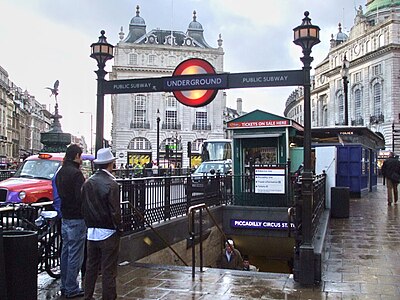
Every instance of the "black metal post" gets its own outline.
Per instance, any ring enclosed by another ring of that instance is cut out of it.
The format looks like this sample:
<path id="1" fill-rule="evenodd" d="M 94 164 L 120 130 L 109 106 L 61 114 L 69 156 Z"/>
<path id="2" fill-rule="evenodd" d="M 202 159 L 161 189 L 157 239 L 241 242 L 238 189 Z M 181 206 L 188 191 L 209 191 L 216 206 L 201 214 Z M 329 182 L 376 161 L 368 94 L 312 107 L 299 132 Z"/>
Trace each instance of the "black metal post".
<path id="1" fill-rule="evenodd" d="M 302 47 L 303 57 L 299 59 L 303 62 L 304 82 L 304 142 L 303 146 L 304 150 L 304 171 L 302 175 L 301 212 L 301 219 L 302 227 L 301 231 L 302 237 L 299 254 L 300 266 L 299 278 L 300 283 L 307 285 L 313 285 L 316 277 L 315 274 L 314 249 L 312 243 L 313 232 L 312 227 L 313 199 L 313 175 L 311 161 L 311 144 L 312 140 L 311 129 L 311 84 L 310 77 L 311 63 L 314 59 L 310 56 L 312 47 L 320 42 L 319 37 L 319 27 L 311 24 L 311 19 L 307 16 L 310 14 L 306 11 L 301 25 L 294 28 L 294 43 Z"/>
<path id="2" fill-rule="evenodd" d="M 160 118 L 158 115 L 156 120 L 157 122 L 157 168 L 159 168 L 160 152 Z"/>
<path id="3" fill-rule="evenodd" d="M 98 65 L 99 69 L 95 72 L 97 75 L 97 100 L 96 123 L 96 143 L 95 148 L 96 154 L 97 156 L 97 151 L 102 148 L 103 148 L 104 126 L 104 101 L 103 84 L 105 76 L 108 73 L 104 70 L 105 64 L 103 63 L 104 64 L 99 63 Z"/>
<path id="4" fill-rule="evenodd" d="M 349 125 L 348 120 L 348 110 L 349 112 L 348 105 L 348 80 L 347 76 L 343 76 L 344 98 L 344 125 Z"/>
<path id="5" fill-rule="evenodd" d="M 394 152 L 394 148 L 395 134 L 395 125 L 393 121 L 392 126 L 392 152 Z"/>

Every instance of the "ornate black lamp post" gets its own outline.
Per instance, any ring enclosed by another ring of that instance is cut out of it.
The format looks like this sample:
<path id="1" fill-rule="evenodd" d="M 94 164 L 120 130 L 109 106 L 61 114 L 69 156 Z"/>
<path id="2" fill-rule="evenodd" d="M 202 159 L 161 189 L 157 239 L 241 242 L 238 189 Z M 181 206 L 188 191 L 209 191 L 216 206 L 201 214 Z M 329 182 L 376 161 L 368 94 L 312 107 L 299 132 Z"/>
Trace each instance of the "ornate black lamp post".
<path id="1" fill-rule="evenodd" d="M 91 53 L 90 57 L 95 59 L 97 62 L 98 70 L 94 72 L 97 74 L 97 100 L 96 123 L 96 145 L 95 143 L 96 156 L 98 150 L 103 147 L 104 127 L 104 98 L 103 85 L 105 76 L 107 73 L 104 69 L 107 61 L 113 58 L 113 50 L 114 46 L 108 43 L 106 38 L 104 35 L 106 31 L 102 30 L 98 42 L 91 45 Z"/>
<path id="2" fill-rule="evenodd" d="M 349 125 L 348 120 L 348 110 L 349 112 L 348 105 L 348 85 L 349 81 L 348 80 L 349 68 L 350 64 L 348 60 L 347 61 L 346 56 L 345 54 L 343 61 L 341 70 L 342 80 L 343 78 L 344 97 L 344 125 Z"/>
<path id="3" fill-rule="evenodd" d="M 312 47 L 320 42 L 319 37 L 320 27 L 311 24 L 311 20 L 308 16 L 310 12 L 306 11 L 302 20 L 302 24 L 293 29 L 294 33 L 294 43 L 302 47 L 302 52 L 304 56 L 299 59 L 303 62 L 304 80 L 304 167 L 304 171 L 302 175 L 302 213 L 302 243 L 300 247 L 300 267 L 299 282 L 306 284 L 314 284 L 314 250 L 312 244 L 312 224 L 313 180 L 313 175 L 311 167 L 311 99 L 310 92 L 311 86 L 310 77 L 311 63 L 314 59 L 310 56 Z"/>
<path id="4" fill-rule="evenodd" d="M 156 113 L 157 119 L 156 117 L 157 125 L 157 168 L 159 168 L 160 151 L 160 120 L 160 112 L 158 108 L 157 110 L 157 115 Z"/>

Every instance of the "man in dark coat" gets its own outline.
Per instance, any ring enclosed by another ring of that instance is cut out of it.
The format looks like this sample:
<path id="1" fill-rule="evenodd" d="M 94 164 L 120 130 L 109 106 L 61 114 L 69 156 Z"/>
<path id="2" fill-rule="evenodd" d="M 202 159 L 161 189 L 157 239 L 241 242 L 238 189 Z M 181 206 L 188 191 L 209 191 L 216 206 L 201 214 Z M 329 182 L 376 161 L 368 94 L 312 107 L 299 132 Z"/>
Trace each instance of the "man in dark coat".
<path id="1" fill-rule="evenodd" d="M 61 202 L 62 225 L 61 228 L 62 242 L 61 265 L 61 293 L 67 298 L 73 298 L 83 296 L 83 291 L 79 286 L 77 278 L 81 269 L 84 258 L 84 248 L 86 237 L 86 227 L 82 213 L 81 187 L 85 180 L 83 174 L 80 169 L 82 162 L 81 156 L 82 150 L 78 144 L 72 144 L 67 148 L 62 167 L 56 175 L 55 183 Z"/>
<path id="2" fill-rule="evenodd" d="M 389 158 L 385 160 L 382 166 L 382 174 L 385 178 L 386 179 L 387 191 L 387 199 L 389 207 L 392 203 L 393 197 L 394 199 L 394 203 L 396 204 L 398 200 L 398 186 L 400 178 L 400 163 L 399 158 L 395 156 L 393 152 L 391 152 L 390 151 Z"/>
<path id="3" fill-rule="evenodd" d="M 243 260 L 241 254 L 234 246 L 233 240 L 229 239 L 228 239 L 225 244 L 225 248 L 224 249 L 218 258 L 216 263 L 218 268 L 227 269 L 231 269 L 242 270 L 243 266 Z"/>
<path id="4" fill-rule="evenodd" d="M 102 300 L 113 300 L 117 298 L 116 287 L 117 267 L 119 250 L 120 236 L 122 232 L 121 211 L 120 207 L 119 188 L 114 176 L 111 173 L 113 169 L 113 164 L 116 159 L 109 148 L 103 148 L 98 150 L 97 157 L 94 162 L 99 169 L 84 184 L 82 188 L 83 208 L 84 219 L 88 228 L 87 237 L 88 242 L 87 247 L 87 257 L 85 281 L 85 299 L 92 299 L 98 274 L 99 267 L 101 267 L 102 283 Z"/>

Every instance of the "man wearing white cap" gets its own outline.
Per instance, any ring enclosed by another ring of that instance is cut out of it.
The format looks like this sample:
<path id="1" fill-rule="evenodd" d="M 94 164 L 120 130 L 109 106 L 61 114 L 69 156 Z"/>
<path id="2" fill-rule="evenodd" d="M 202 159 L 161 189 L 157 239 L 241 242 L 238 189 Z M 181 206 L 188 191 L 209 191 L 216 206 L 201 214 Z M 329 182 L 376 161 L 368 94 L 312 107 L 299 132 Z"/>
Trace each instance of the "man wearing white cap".
<path id="1" fill-rule="evenodd" d="M 87 247 L 87 258 L 86 271 L 84 283 L 85 289 L 85 299 L 93 299 L 93 295 L 98 274 L 99 269 L 101 266 L 102 282 L 102 299 L 113 300 L 117 298 L 116 287 L 117 268 L 120 237 L 122 231 L 121 214 L 119 194 L 119 187 L 114 177 L 111 173 L 113 169 L 113 164 L 116 159 L 111 152 L 111 148 L 103 148 L 98 150 L 97 157 L 94 161 L 98 169 L 83 185 L 82 189 L 83 209 L 83 213 L 86 225 L 88 227 L 87 238 L 88 242 Z"/>

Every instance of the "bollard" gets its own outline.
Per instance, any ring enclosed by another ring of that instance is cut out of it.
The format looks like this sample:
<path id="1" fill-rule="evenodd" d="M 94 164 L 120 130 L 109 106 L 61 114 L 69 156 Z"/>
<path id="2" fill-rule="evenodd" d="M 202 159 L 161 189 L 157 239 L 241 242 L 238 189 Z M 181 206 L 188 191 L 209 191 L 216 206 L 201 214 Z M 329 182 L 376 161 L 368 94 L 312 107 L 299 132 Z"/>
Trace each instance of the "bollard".
<path id="1" fill-rule="evenodd" d="M 5 272 L 5 265 L 4 256 L 3 237 L 3 229 L 1 225 L 0 228 L 0 299 L 8 300 L 7 299 L 6 281 Z"/>
<path id="2" fill-rule="evenodd" d="M 38 237 L 37 232 L 25 230 L 5 230 L 3 233 L 3 239 L 6 283 L 7 299 L 11 300 L 33 300 L 37 299 L 37 279 L 38 257 Z"/>

